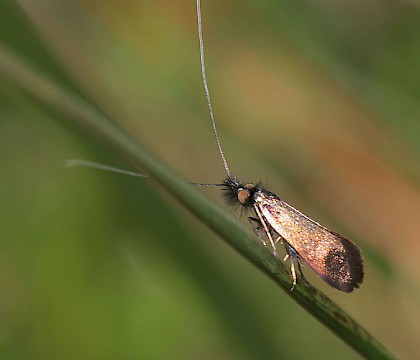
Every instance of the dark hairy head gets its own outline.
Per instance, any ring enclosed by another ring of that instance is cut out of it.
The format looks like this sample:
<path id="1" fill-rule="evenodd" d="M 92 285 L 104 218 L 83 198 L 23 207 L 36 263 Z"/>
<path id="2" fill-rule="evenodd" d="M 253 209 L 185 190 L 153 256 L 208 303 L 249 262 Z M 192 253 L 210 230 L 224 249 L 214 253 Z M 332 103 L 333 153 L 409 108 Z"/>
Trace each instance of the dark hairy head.
<path id="1" fill-rule="evenodd" d="M 237 205 L 239 204 L 245 207 L 250 207 L 254 204 L 254 199 L 253 195 L 260 189 L 258 184 L 244 184 L 232 177 L 227 177 L 222 184 L 222 188 L 224 196 L 227 202 L 231 205 Z"/>

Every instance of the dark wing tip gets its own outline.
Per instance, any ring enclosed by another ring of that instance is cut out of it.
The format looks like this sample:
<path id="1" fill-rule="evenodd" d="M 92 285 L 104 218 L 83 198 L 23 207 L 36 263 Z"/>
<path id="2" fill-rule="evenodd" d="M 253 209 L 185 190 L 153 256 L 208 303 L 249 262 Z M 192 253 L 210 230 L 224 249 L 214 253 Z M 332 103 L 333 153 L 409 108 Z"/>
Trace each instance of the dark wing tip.
<path id="1" fill-rule="evenodd" d="M 359 287 L 363 281 L 364 276 L 363 265 L 363 261 L 360 250 L 355 244 L 338 233 L 333 233 L 339 238 L 342 245 L 342 248 L 338 250 L 334 250 L 330 251 L 325 260 L 326 270 L 325 276 L 322 276 L 326 282 L 337 289 L 348 293 L 351 292 Z"/>

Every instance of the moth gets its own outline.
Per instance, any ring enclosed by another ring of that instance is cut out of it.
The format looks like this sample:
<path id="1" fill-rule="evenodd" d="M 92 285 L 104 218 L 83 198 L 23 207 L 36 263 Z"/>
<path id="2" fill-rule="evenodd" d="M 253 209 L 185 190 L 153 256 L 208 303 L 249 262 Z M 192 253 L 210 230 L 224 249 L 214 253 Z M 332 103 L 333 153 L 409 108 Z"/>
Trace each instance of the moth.
<path id="1" fill-rule="evenodd" d="M 294 208 L 274 194 L 258 184 L 242 183 L 232 175 L 223 152 L 218 135 L 206 78 L 206 74 L 200 0 L 196 0 L 197 18 L 202 78 L 214 135 L 220 156 L 227 174 L 226 180 L 219 184 L 193 184 L 203 186 L 220 186 L 230 204 L 239 204 L 253 213 L 248 219 L 261 243 L 265 246 L 269 246 L 274 256 L 280 260 L 277 248 L 279 244 L 284 244 L 287 253 L 283 260 L 290 260 L 291 268 L 292 284 L 291 291 L 296 286 L 297 280 L 295 266 L 296 262 L 302 278 L 301 261 L 306 262 L 326 283 L 339 290 L 346 292 L 350 292 L 359 287 L 364 278 L 363 263 L 360 249 L 351 241 L 342 235 L 326 228 Z"/>
<path id="2" fill-rule="evenodd" d="M 305 262 L 327 283 L 337 289 L 348 293 L 359 287 L 364 278 L 363 261 L 360 250 L 354 243 L 342 235 L 326 228 L 302 213 L 259 184 L 243 183 L 237 180 L 232 174 L 228 165 L 219 140 L 206 78 L 206 73 L 202 27 L 200 0 L 196 0 L 201 70 L 203 83 L 215 141 L 227 175 L 223 183 L 215 184 L 194 183 L 191 185 L 202 186 L 220 186 L 229 204 L 238 205 L 250 210 L 254 215 L 247 218 L 258 238 L 265 247 L 269 247 L 276 258 L 281 261 L 277 248 L 282 243 L 287 251 L 283 261 L 290 260 L 292 283 L 291 291 L 295 288 L 297 281 L 295 263 L 297 264 L 300 274 L 304 278 L 301 268 L 301 261 Z M 74 159 L 67 161 L 67 166 L 86 166 L 134 176 L 146 176 L 105 165 L 83 160 Z"/>

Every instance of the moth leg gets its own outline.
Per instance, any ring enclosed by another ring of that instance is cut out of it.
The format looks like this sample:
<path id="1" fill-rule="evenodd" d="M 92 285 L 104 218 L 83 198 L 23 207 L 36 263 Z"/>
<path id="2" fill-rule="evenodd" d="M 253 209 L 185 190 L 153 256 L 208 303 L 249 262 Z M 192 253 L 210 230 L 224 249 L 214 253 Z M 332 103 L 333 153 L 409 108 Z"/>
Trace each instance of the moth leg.
<path id="1" fill-rule="evenodd" d="M 287 243 L 280 234 L 276 239 L 275 242 L 277 245 L 280 241 L 280 244 L 284 244 L 286 249 L 286 254 L 283 259 L 284 262 L 288 260 L 291 256 L 295 255 L 296 258 L 300 257 L 299 256 L 293 248 L 289 245 Z M 300 269 L 300 264 L 299 266 L 299 271 Z M 290 250 L 288 248 L 289 246 Z M 301 270 L 300 273 L 302 273 Z"/>
<path id="2" fill-rule="evenodd" d="M 305 277 L 302 271 L 301 266 L 300 258 L 298 256 L 296 260 L 298 265 L 298 269 L 299 271 L 301 276 L 305 282 L 308 282 Z"/>
<path id="3" fill-rule="evenodd" d="M 279 260 L 279 256 L 277 251 L 276 244 L 274 240 L 272 235 L 271 228 L 265 221 L 265 220 L 260 211 L 257 205 L 254 205 L 254 209 L 256 214 L 257 215 L 259 224 L 262 226 L 264 230 L 271 245 L 273 254 Z"/>
<path id="4" fill-rule="evenodd" d="M 251 226 L 258 238 L 266 248 L 267 246 L 267 242 L 264 240 L 259 231 L 260 228 L 262 227 L 260 222 L 259 219 L 252 217 L 248 217 L 248 220 Z"/>
<path id="5" fill-rule="evenodd" d="M 292 287 L 289 291 L 293 291 L 297 283 L 297 279 L 295 267 L 294 263 L 296 261 L 300 275 L 305 282 L 307 282 L 307 281 L 302 271 L 301 266 L 299 254 L 286 242 L 285 241 L 285 246 L 287 254 L 284 258 L 284 262 L 285 261 L 290 258 L 291 269 L 291 273 L 293 281 Z"/>
<path id="6" fill-rule="evenodd" d="M 291 260 L 291 275 L 293 280 L 291 289 L 289 290 L 292 291 L 293 291 L 297 283 L 297 278 L 296 274 L 293 260 Z"/>
<path id="7" fill-rule="evenodd" d="M 283 244 L 283 240 L 282 236 L 278 236 L 275 241 L 275 244 L 278 244 L 280 241 L 280 244 Z"/>

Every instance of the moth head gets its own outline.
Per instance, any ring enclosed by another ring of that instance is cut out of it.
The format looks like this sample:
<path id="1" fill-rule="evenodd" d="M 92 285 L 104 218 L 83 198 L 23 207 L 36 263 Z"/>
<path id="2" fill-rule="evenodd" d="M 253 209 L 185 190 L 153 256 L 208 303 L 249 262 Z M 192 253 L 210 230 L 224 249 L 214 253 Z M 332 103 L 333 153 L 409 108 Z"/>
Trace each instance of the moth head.
<path id="1" fill-rule="evenodd" d="M 225 197 L 230 204 L 235 205 L 239 204 L 246 207 L 252 206 L 253 202 L 253 196 L 258 187 L 254 184 L 243 184 L 239 182 L 233 178 L 228 178 L 223 182 Z"/>

